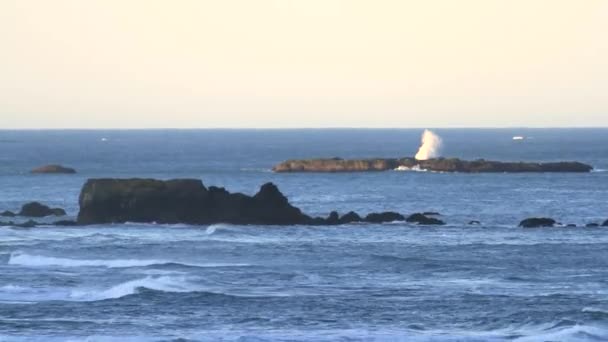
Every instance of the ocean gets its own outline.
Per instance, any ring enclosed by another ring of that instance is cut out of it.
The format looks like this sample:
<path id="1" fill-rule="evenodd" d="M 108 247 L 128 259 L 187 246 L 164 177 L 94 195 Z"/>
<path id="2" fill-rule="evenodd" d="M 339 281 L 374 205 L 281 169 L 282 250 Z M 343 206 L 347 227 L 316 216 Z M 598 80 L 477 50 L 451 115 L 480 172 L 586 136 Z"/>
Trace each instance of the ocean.
<path id="1" fill-rule="evenodd" d="M 358 158 L 414 156 L 420 144 L 421 129 L 303 129 L 299 130 L 0 130 L 0 210 L 18 211 L 22 204 L 34 200 L 65 209 L 72 219 L 77 215 L 79 190 L 87 178 L 198 178 L 206 185 L 225 186 L 229 191 L 254 194 L 264 182 L 274 182 L 293 204 L 311 216 L 326 216 L 332 211 L 366 213 L 391 210 L 406 214 L 427 211 L 440 212 L 447 226 L 423 227 L 404 223 L 343 225 L 338 227 L 278 226 L 116 224 L 81 227 L 41 226 L 33 229 L 0 227 L 0 341 L 607 341 L 608 333 L 608 228 L 582 228 L 587 223 L 603 223 L 608 217 L 608 129 L 435 129 L 442 138 L 446 157 L 508 161 L 550 161 L 575 160 L 595 166 L 590 174 L 457 174 L 418 172 L 272 174 L 271 166 L 286 159 L 328 157 Z M 520 220 L 537 216 L 551 217 L 565 224 L 577 224 L 579 228 L 518 229 Z M 32 175 L 29 170 L 52 162 L 75 168 L 76 175 Z"/>

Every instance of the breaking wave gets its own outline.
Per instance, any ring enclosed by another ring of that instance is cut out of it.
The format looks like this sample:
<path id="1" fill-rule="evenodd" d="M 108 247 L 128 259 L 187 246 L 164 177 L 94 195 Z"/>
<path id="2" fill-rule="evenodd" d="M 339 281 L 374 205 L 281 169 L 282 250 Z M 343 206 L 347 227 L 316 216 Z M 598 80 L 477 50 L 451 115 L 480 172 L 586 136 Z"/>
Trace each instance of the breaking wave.
<path id="1" fill-rule="evenodd" d="M 69 267 L 97 267 L 118 268 L 141 267 L 153 266 L 157 265 L 176 264 L 192 267 L 241 267 L 250 266 L 249 264 L 231 263 L 184 263 L 167 260 L 135 259 L 77 259 L 53 257 L 37 255 L 32 255 L 15 252 L 10 255 L 8 262 L 11 265 L 16 265 L 36 267 L 52 266 Z"/>

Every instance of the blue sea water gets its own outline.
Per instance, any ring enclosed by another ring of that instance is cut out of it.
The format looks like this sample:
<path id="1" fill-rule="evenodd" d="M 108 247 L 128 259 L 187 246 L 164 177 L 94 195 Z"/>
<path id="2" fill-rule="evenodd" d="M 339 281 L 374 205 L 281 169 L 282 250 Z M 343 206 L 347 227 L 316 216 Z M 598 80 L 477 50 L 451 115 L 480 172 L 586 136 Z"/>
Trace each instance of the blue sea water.
<path id="1" fill-rule="evenodd" d="M 326 215 L 333 210 L 365 213 L 388 210 L 403 212 L 438 211 L 449 225 L 437 229 L 401 223 L 331 227 L 279 227 L 218 225 L 204 226 L 133 224 L 64 228 L 45 226 L 31 229 L 0 227 L 0 340 L 17 341 L 439 341 L 608 341 L 608 228 L 580 228 L 584 224 L 608 220 L 608 129 L 437 129 L 444 141 L 443 155 L 471 159 L 542 161 L 575 160 L 592 164 L 596 170 L 589 174 L 452 174 L 421 172 L 398 172 L 331 174 L 274 174 L 269 169 L 284 159 L 323 157 L 393 157 L 414 155 L 419 145 L 421 130 L 341 130 L 228 130 L 0 131 L 0 210 L 15 210 L 32 199 L 64 208 L 72 218 L 78 213 L 78 194 L 86 178 L 100 177 L 199 178 L 206 184 L 254 195 L 262 183 L 274 181 L 295 206 L 312 215 Z M 519 221 L 530 216 L 548 216 L 579 227 L 532 230 L 516 228 Z M 77 175 L 31 175 L 28 170 L 51 162 L 77 168 Z M 530 138 L 520 142 L 511 138 L 520 135 Z M 482 221 L 480 226 L 467 225 L 470 220 Z"/>

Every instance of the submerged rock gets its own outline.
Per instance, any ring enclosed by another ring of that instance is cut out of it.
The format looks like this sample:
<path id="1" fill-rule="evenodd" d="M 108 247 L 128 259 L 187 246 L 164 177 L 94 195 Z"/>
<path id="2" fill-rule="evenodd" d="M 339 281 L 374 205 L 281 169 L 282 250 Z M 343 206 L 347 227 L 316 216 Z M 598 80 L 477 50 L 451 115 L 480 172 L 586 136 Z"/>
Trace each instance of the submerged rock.
<path id="1" fill-rule="evenodd" d="M 600 226 L 600 224 L 596 223 L 590 223 L 585 225 L 587 226 L 585 227 L 590 228 L 595 228 Z"/>
<path id="2" fill-rule="evenodd" d="M 60 208 L 51 208 L 38 202 L 32 202 L 26 204 L 22 206 L 20 213 L 19 211 L 19 216 L 31 217 L 35 217 L 58 216 L 65 216 L 66 212 Z"/>
<path id="3" fill-rule="evenodd" d="M 420 225 L 443 225 L 446 223 L 436 218 L 428 217 L 425 215 L 421 213 L 416 213 L 411 215 L 405 220 L 408 222 L 412 223 L 416 223 Z"/>
<path id="4" fill-rule="evenodd" d="M 76 170 L 72 168 L 61 166 L 63 165 L 52 164 L 50 165 L 42 166 L 34 169 L 30 172 L 32 173 L 37 174 L 75 174 Z"/>
<path id="5" fill-rule="evenodd" d="M 549 218 L 529 218 L 520 222 L 519 226 L 525 228 L 530 228 L 549 227 L 554 227 L 557 222 L 553 219 Z"/>
<path id="6" fill-rule="evenodd" d="M 511 173 L 534 172 L 589 172 L 593 170 L 592 166 L 578 162 L 563 162 L 543 163 L 521 162 L 509 162 L 489 161 L 481 159 L 473 161 L 468 161 L 455 158 L 443 158 L 424 160 L 417 160 L 413 158 L 385 158 L 348 160 L 337 158 L 330 159 L 318 159 L 288 160 L 273 167 L 273 172 L 361 172 L 395 170 L 425 170 L 437 172 L 486 173 Z"/>

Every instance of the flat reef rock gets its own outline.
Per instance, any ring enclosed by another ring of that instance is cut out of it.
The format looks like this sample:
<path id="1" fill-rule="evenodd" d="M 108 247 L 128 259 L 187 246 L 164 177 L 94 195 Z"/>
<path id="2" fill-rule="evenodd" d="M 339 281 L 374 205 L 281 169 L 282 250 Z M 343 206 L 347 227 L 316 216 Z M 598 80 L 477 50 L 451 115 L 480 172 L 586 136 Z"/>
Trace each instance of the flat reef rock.
<path id="1" fill-rule="evenodd" d="M 61 166 L 63 165 L 52 164 L 51 165 L 47 165 L 36 168 L 32 170 L 31 169 L 31 173 L 38 174 L 75 174 L 76 170 L 72 168 Z"/>
<path id="2" fill-rule="evenodd" d="M 575 172 L 584 173 L 593 171 L 592 166 L 578 162 L 557 162 L 545 163 L 523 162 L 508 162 L 490 161 L 482 159 L 472 161 L 468 161 L 455 158 L 443 158 L 424 160 L 417 160 L 413 158 L 403 158 L 399 159 L 385 158 L 348 160 L 339 158 L 316 159 L 288 160 L 273 167 L 273 172 L 362 172 L 396 170 L 424 170 L 438 172 L 483 173 L 514 173 L 535 172 L 539 173 L 546 172 Z"/>

